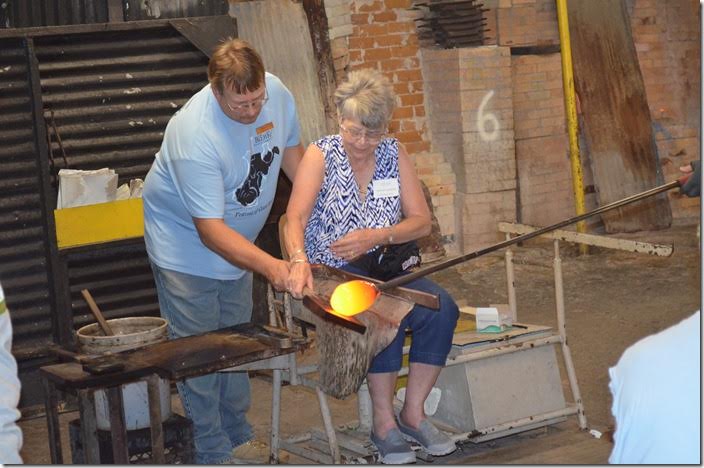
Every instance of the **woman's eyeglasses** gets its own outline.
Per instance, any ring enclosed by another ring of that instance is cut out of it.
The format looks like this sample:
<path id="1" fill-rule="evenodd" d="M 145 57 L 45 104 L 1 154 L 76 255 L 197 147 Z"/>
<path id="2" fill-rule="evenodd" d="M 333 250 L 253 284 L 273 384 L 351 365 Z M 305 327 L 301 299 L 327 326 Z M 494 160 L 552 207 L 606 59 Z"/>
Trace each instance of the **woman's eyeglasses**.
<path id="1" fill-rule="evenodd" d="M 386 135 L 386 131 L 371 131 L 355 128 L 348 128 L 342 125 L 340 125 L 341 130 L 346 133 L 349 137 L 355 141 L 360 141 L 363 137 L 368 143 L 376 144 L 380 142 L 382 138 Z"/>
<path id="2" fill-rule="evenodd" d="M 235 112 L 248 110 L 251 108 L 261 108 L 269 99 L 267 91 L 265 90 L 264 94 L 258 98 L 245 103 L 238 104 L 233 106 L 226 102 L 227 107 L 232 111 Z"/>

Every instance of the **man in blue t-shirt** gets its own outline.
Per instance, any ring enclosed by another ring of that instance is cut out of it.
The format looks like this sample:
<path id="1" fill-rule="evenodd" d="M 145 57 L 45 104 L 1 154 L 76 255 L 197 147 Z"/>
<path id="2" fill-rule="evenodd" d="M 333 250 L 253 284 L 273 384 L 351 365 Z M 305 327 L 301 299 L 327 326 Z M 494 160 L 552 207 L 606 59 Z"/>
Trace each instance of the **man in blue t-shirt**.
<path id="1" fill-rule="evenodd" d="M 292 181 L 303 153 L 295 102 L 291 93 L 276 76 L 265 72 L 261 57 L 245 40 L 231 39 L 218 46 L 208 64 L 209 83 L 197 93 L 169 120 L 161 147 L 145 180 L 143 196 L 144 206 L 145 242 L 155 279 L 161 313 L 168 322 L 170 338 L 188 336 L 250 321 L 252 304 L 252 271 L 263 274 L 277 290 L 284 290 L 289 273 L 289 264 L 268 254 L 253 244 L 265 222 L 273 203 L 280 168 Z M 250 460 L 249 453 L 261 455 L 263 447 L 257 446 L 245 414 L 251 405 L 247 373 L 216 373 L 180 382 L 178 387 L 185 411 L 194 424 L 196 462 L 211 464 Z"/>

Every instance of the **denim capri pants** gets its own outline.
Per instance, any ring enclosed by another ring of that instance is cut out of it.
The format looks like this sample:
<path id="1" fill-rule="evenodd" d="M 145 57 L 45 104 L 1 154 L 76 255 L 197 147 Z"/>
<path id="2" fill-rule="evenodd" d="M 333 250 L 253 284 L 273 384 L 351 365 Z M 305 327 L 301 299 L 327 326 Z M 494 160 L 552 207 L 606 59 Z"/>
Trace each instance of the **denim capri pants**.
<path id="1" fill-rule="evenodd" d="M 393 341 L 374 358 L 369 369 L 369 373 L 386 373 L 399 371 L 402 366 L 402 356 L 406 328 L 410 329 L 412 333 L 411 344 L 409 354 L 409 363 L 420 363 L 437 366 L 444 366 L 451 347 L 454 331 L 459 315 L 458 306 L 446 290 L 427 278 L 420 278 L 403 285 L 403 287 L 438 295 L 440 300 L 440 307 L 438 311 L 416 304 L 410 312 L 401 322 L 396 336 Z M 351 265 L 345 265 L 340 268 L 351 273 L 369 276 L 368 272 Z"/>

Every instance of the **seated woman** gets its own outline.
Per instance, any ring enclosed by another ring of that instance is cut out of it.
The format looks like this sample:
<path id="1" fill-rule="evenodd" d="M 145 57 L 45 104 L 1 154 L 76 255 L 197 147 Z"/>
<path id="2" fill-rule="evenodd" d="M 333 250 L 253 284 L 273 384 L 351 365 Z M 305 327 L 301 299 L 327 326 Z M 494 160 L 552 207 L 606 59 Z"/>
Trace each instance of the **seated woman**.
<path id="1" fill-rule="evenodd" d="M 353 263 L 361 256 L 385 245 L 404 243 L 427 235 L 431 228 L 430 214 L 414 167 L 404 147 L 394 138 L 384 137 L 395 105 L 395 97 L 389 80 L 373 70 L 351 71 L 347 80 L 337 88 L 335 98 L 341 132 L 318 140 L 309 146 L 299 166 L 287 210 L 286 247 L 291 254 L 291 270 L 287 286 L 294 297 L 301 298 L 304 287 L 314 287 L 309 262 L 325 264 L 354 273 L 371 276 Z M 382 462 L 395 464 L 416 462 L 415 454 L 407 441 L 416 441 L 429 453 L 436 456 L 449 454 L 457 448 L 454 441 L 431 424 L 424 412 L 424 403 L 446 361 L 459 312 L 456 304 L 446 291 L 428 279 L 422 278 L 407 283 L 406 287 L 440 295 L 440 311 L 416 305 L 400 324 L 399 331 L 393 342 L 373 359 L 367 378 L 373 407 L 372 441 L 378 448 Z M 402 364 L 402 349 L 406 327 L 412 330 L 412 342 L 409 354 L 409 372 L 405 401 L 397 421 L 393 409 L 393 398 L 397 376 Z"/>

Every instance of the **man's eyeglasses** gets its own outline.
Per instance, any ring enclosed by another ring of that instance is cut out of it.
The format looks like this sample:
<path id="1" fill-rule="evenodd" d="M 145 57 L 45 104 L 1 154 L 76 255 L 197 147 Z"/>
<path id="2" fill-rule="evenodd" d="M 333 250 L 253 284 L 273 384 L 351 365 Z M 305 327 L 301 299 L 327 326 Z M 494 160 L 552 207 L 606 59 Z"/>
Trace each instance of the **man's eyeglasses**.
<path id="1" fill-rule="evenodd" d="M 370 131 L 361 129 L 353 128 L 348 128 L 342 125 L 340 125 L 341 130 L 347 134 L 350 138 L 356 141 L 360 140 L 364 137 L 367 142 L 374 144 L 379 143 L 384 136 L 386 135 L 386 131 Z"/>
<path id="2" fill-rule="evenodd" d="M 258 98 L 245 103 L 238 104 L 233 106 L 226 102 L 227 107 L 232 111 L 235 112 L 248 110 L 251 108 L 260 108 L 269 100 L 268 93 L 265 89 L 264 94 Z"/>

